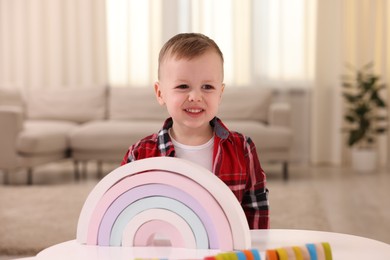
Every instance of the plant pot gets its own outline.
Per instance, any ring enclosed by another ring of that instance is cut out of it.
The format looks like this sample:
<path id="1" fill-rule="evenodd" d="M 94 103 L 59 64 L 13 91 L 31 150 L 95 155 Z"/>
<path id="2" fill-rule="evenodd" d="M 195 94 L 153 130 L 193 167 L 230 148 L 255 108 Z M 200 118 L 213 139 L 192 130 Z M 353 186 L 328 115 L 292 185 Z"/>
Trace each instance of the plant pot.
<path id="1" fill-rule="evenodd" d="M 359 149 L 355 148 L 357 149 L 352 149 L 352 168 L 357 171 L 362 172 L 371 172 L 377 169 L 377 154 L 376 150 L 372 149 Z"/>

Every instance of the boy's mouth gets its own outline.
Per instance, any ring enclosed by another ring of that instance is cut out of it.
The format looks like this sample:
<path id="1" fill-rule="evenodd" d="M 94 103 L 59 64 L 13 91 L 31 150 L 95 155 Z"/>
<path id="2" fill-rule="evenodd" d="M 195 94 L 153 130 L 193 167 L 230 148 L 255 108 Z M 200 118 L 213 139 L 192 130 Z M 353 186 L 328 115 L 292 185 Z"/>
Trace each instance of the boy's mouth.
<path id="1" fill-rule="evenodd" d="M 184 110 L 189 113 L 195 113 L 193 114 L 199 113 L 205 110 L 197 108 L 196 108 L 189 108 Z"/>

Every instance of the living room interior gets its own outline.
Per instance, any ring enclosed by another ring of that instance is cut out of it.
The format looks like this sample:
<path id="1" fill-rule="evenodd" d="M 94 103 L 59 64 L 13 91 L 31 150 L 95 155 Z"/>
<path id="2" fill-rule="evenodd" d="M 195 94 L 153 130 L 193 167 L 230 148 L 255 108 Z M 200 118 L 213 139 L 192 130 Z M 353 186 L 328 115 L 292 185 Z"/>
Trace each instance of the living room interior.
<path id="1" fill-rule="evenodd" d="M 35 255 L 47 247 L 75 238 L 79 213 L 88 194 L 101 179 L 119 166 L 127 147 L 142 137 L 159 130 L 166 115 L 153 96 L 153 85 L 157 78 L 158 53 L 165 41 L 179 32 L 200 32 L 215 40 L 224 54 L 224 80 L 226 85 L 219 116 L 235 129 L 253 136 L 262 166 L 266 174 L 271 210 L 271 228 L 315 230 L 343 233 L 370 238 L 390 244 L 390 182 L 389 163 L 390 133 L 387 129 L 389 116 L 390 52 L 390 3 L 385 0 L 341 0 L 248 1 L 228 0 L 203 1 L 188 0 L 146 1 L 126 0 L 44 1 L 0 0 L 0 114 L 1 134 L 0 141 L 0 259 L 4 260 Z M 358 123 L 347 114 L 363 100 L 369 102 L 372 131 L 360 141 L 359 130 L 353 131 Z M 354 99 L 348 88 L 359 85 L 374 89 L 368 101 L 361 95 Z M 370 147 L 370 153 L 356 159 L 354 151 Z M 374 161 L 366 161 L 373 154 Z"/>

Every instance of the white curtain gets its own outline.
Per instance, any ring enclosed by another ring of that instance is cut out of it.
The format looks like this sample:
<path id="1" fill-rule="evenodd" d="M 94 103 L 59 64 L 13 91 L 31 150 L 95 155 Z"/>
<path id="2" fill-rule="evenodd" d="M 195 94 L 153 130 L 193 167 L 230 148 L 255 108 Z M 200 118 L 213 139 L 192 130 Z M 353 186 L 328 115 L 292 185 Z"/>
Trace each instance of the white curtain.
<path id="1" fill-rule="evenodd" d="M 312 162 L 316 164 L 323 163 L 341 164 L 349 161 L 349 150 L 346 145 L 345 136 L 341 133 L 342 123 L 341 75 L 345 73 L 345 62 L 352 64 L 358 68 L 369 62 L 373 61 L 375 65 L 374 71 L 381 75 L 388 88 L 390 83 L 390 32 L 390 2 L 386 0 L 327 0 L 318 2 L 318 10 L 316 58 L 316 83 L 313 89 L 311 125 L 312 132 L 311 137 L 311 154 Z M 384 135 L 378 145 L 378 150 L 380 154 L 380 163 L 385 165 L 388 156 L 387 149 L 387 139 Z M 387 98 L 388 106 L 390 98 Z M 386 95 L 390 95 L 388 90 Z"/>
<path id="2" fill-rule="evenodd" d="M 23 89 L 68 87 L 69 86 L 80 86 L 103 85 L 107 83 L 106 61 L 105 6 L 104 0 L 15 0 L 0 0 L 0 86 L 17 86 Z"/>
<path id="3" fill-rule="evenodd" d="M 163 29 L 161 22 L 161 15 L 162 1 L 140 1 L 118 0 L 112 1 L 106 0 L 107 22 L 108 64 L 108 70 L 109 74 L 108 83 L 112 86 L 130 86 L 144 87 L 151 84 L 156 79 L 154 75 L 157 70 L 157 62 L 158 52 L 161 45 L 161 33 Z"/>
<path id="4" fill-rule="evenodd" d="M 300 88 L 311 87 L 314 78 L 316 13 L 317 0 L 278 0 L 274 1 L 253 1 L 254 20 L 253 29 L 253 44 L 252 51 L 254 67 L 253 69 L 255 81 L 260 82 L 264 85 L 270 85 L 274 87 L 285 88 Z"/>
<path id="5" fill-rule="evenodd" d="M 260 1 L 252 0 L 168 0 L 164 1 L 154 0 L 139 1 L 135 0 L 107 0 L 109 84 L 114 85 L 133 86 L 137 87 L 150 86 L 157 79 L 157 63 L 158 53 L 164 42 L 174 35 L 180 32 L 198 32 L 203 33 L 215 40 L 222 50 L 225 60 L 225 83 L 234 87 L 244 86 L 303 87 L 308 87 L 313 80 L 314 72 L 315 20 L 315 0 L 264 0 Z"/>

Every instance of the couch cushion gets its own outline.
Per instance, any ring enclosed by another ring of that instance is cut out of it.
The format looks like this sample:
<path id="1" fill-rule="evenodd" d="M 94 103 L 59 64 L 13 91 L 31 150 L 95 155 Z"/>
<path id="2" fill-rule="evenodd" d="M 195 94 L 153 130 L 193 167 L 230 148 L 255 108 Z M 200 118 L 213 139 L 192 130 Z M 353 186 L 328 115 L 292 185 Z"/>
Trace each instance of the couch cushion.
<path id="1" fill-rule="evenodd" d="M 240 88 L 226 87 L 222 96 L 222 101 L 219 108 L 218 116 L 223 120 L 249 120 L 267 122 L 267 117 L 269 108 L 272 101 L 272 90 L 267 88 Z"/>
<path id="2" fill-rule="evenodd" d="M 22 108 L 24 108 L 23 96 L 22 95 L 18 88 L 15 87 L 15 88 L 0 86 L 0 105 L 3 106 L 3 105 L 8 106 L 16 106 Z"/>
<path id="3" fill-rule="evenodd" d="M 232 131 L 239 132 L 246 135 L 250 137 L 255 144 L 259 153 L 263 150 L 270 149 L 289 149 L 291 145 L 292 139 L 292 133 L 289 128 L 273 126 L 274 127 L 269 127 L 266 125 L 253 121 L 224 121 L 225 125 Z"/>
<path id="4" fill-rule="evenodd" d="M 131 145 L 148 135 L 158 132 L 164 122 L 158 120 L 154 121 L 137 120 L 131 121 L 122 121 L 108 120 L 106 121 L 96 121 L 87 123 L 73 130 L 70 135 L 70 145 L 73 150 L 93 151 L 110 150 L 116 151 L 118 150 L 122 150 L 124 155 L 130 145 Z"/>
<path id="5" fill-rule="evenodd" d="M 109 108 L 108 115 L 109 119 L 114 120 L 158 120 L 162 123 L 168 116 L 168 113 L 166 112 L 166 108 L 159 105 L 155 96 L 153 89 L 145 87 L 141 88 L 119 87 L 112 87 L 109 91 Z"/>
<path id="6" fill-rule="evenodd" d="M 50 121 L 36 120 L 30 120 L 25 122 L 24 127 L 18 139 L 17 148 L 18 152 L 26 154 L 37 154 L 41 153 L 62 152 L 67 150 L 69 145 L 68 138 L 68 133 L 73 129 L 77 128 L 77 124 L 72 122 L 51 120 Z"/>
<path id="7" fill-rule="evenodd" d="M 80 123 L 85 122 L 90 120 L 103 119 L 105 116 L 106 111 L 105 107 L 106 101 L 106 89 L 102 87 L 97 87 L 93 88 L 67 88 L 43 90 L 35 90 L 30 92 L 27 97 L 27 117 L 30 119 L 45 119 L 66 120 Z"/>

